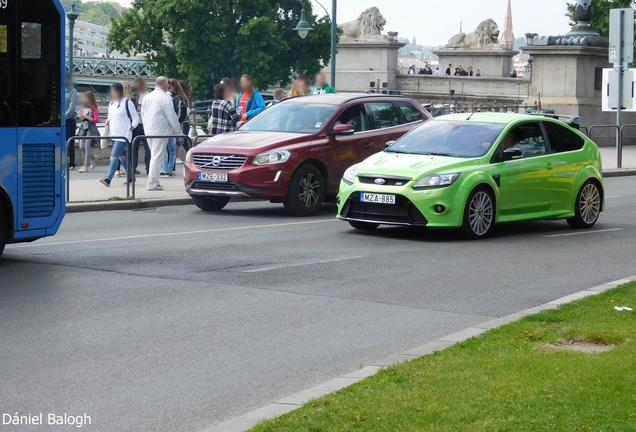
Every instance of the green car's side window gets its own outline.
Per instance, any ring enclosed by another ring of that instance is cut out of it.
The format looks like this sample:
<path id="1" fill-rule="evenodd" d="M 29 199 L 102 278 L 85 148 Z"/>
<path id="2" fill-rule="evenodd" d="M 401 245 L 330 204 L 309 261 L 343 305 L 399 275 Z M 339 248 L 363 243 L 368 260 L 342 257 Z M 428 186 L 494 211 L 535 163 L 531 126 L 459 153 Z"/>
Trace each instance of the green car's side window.
<path id="1" fill-rule="evenodd" d="M 523 158 L 539 156 L 547 154 L 547 145 L 543 131 L 540 124 L 537 122 L 532 122 L 530 123 L 524 123 L 517 126 L 512 129 L 503 140 L 502 145 L 504 150 L 510 148 L 518 148 L 523 154 Z"/>
<path id="2" fill-rule="evenodd" d="M 559 153 L 580 150 L 585 145 L 585 140 L 579 136 L 579 135 L 565 127 L 556 123 L 545 121 L 544 125 L 547 132 L 551 147 L 555 153 Z"/>

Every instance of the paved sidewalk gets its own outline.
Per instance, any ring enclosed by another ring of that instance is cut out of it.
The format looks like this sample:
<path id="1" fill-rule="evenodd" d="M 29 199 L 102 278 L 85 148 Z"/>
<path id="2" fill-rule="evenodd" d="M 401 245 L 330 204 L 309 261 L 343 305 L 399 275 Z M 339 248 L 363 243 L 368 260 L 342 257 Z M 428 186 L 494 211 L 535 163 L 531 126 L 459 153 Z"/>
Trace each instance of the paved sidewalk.
<path id="1" fill-rule="evenodd" d="M 603 167 L 604 171 L 617 169 L 617 153 L 615 147 L 600 147 L 603 161 Z M 636 169 L 636 146 L 627 146 L 623 148 L 623 169 Z"/>
<path id="2" fill-rule="evenodd" d="M 105 177 L 109 168 L 104 165 L 99 165 L 92 171 L 82 174 L 75 170 L 70 171 L 70 186 L 69 199 L 70 203 L 101 201 L 113 200 L 113 198 L 117 198 L 126 199 L 126 194 L 125 177 L 118 178 L 114 177 L 110 187 L 106 187 L 99 182 L 99 179 Z M 164 191 L 158 192 L 149 192 L 146 187 L 147 181 L 147 177 L 145 174 L 137 175 L 136 188 L 136 198 L 144 200 L 184 198 L 190 198 L 185 190 L 182 172 L 183 172 L 183 165 L 177 165 L 177 175 L 172 178 L 161 178 L 161 184 L 164 188 Z"/>

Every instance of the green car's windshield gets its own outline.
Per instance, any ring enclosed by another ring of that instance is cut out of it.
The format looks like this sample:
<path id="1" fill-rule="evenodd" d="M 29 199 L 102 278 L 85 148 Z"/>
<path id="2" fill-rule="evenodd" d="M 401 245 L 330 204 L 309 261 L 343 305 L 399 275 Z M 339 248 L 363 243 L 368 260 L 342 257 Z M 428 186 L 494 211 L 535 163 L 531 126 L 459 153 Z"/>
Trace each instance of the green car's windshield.
<path id="1" fill-rule="evenodd" d="M 506 125 L 495 123 L 482 123 L 462 121 L 448 121 L 439 119 L 427 122 L 398 140 L 385 151 L 396 153 L 448 156 L 463 158 L 474 158 L 484 156 L 490 149 L 504 129 Z"/>
<path id="2" fill-rule="evenodd" d="M 319 132 L 339 108 L 333 105 L 293 102 L 291 103 L 283 103 L 277 104 L 267 109 L 243 125 L 240 130 L 243 131 L 255 131 L 299 133 L 313 134 Z"/>

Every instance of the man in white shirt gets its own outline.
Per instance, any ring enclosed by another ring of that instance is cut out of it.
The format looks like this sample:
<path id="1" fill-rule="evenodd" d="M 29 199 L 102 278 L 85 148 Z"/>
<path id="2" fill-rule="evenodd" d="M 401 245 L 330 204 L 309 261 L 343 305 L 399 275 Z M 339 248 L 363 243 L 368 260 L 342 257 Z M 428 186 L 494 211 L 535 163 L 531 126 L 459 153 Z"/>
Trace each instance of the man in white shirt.
<path id="1" fill-rule="evenodd" d="M 149 191 L 159 191 L 163 190 L 159 181 L 159 175 L 168 142 L 167 136 L 182 135 L 182 130 L 175 112 L 172 97 L 167 94 L 168 88 L 168 81 L 166 77 L 157 77 L 155 90 L 144 97 L 141 112 L 145 133 L 150 136 L 166 136 L 166 138 L 160 138 L 148 139 L 151 152 L 151 157 L 147 187 Z"/>

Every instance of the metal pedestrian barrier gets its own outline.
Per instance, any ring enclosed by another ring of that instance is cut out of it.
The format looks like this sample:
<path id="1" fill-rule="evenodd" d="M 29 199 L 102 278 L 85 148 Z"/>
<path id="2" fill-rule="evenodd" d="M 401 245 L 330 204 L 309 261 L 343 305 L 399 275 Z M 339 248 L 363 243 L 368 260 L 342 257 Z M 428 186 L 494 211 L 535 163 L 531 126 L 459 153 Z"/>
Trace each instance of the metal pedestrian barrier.
<path id="1" fill-rule="evenodd" d="M 588 137 L 592 140 L 592 134 L 595 129 L 615 129 L 617 136 L 616 135 L 617 148 L 617 167 L 622 169 L 622 129 L 617 125 L 591 125 L 588 130 Z"/>
<path id="2" fill-rule="evenodd" d="M 188 141 L 191 148 L 192 146 L 192 139 L 185 135 L 167 135 L 159 136 L 142 135 L 135 137 L 131 143 L 128 143 L 130 150 L 127 149 L 127 154 L 132 156 L 132 150 L 137 142 L 144 140 L 153 139 L 183 139 Z M 132 181 L 127 183 L 127 197 L 136 198 L 136 176 L 134 175 L 133 158 L 129 157 L 127 160 L 128 167 L 133 171 L 127 171 L 133 173 L 132 177 Z M 132 183 L 132 189 L 130 188 Z"/>
<path id="3" fill-rule="evenodd" d="M 127 152 L 130 145 L 129 140 L 125 137 L 113 137 L 91 136 L 76 136 L 69 138 L 66 143 L 67 164 L 66 169 L 66 202 L 68 203 L 70 200 L 70 165 L 69 150 L 76 140 L 81 140 L 102 141 L 106 140 L 113 141 L 122 141 L 126 142 L 127 146 Z M 131 152 L 126 154 L 132 154 L 132 150 Z M 129 196 L 127 194 L 127 199 Z"/>

